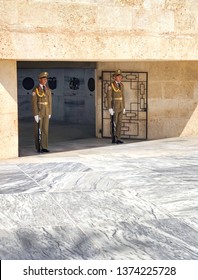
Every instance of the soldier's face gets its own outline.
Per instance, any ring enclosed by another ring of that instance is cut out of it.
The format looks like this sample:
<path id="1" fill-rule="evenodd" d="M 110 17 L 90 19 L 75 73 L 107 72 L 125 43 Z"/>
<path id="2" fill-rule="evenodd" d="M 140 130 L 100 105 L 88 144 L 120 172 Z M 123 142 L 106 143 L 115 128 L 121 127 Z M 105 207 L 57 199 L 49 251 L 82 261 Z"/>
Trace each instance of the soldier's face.
<path id="1" fill-rule="evenodd" d="M 47 78 L 42 78 L 39 80 L 41 85 L 46 85 L 47 81 Z"/>
<path id="2" fill-rule="evenodd" d="M 119 83 L 120 83 L 122 79 L 122 75 L 117 75 L 115 78 L 115 80 Z"/>

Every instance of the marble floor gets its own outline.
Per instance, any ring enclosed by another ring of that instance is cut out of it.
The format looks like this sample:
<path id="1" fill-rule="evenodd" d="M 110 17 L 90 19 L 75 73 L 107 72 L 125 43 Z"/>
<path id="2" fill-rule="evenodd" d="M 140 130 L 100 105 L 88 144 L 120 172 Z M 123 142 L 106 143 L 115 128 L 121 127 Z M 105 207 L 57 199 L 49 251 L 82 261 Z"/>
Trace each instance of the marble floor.
<path id="1" fill-rule="evenodd" d="M 173 138 L 151 141 L 130 142 L 120 145 L 112 145 L 109 139 L 80 139 L 52 144 L 50 148 L 51 154 L 36 154 L 31 146 L 21 148 L 21 157 L 13 159 L 0 161 L 0 259 L 15 260 L 63 260 L 88 259 L 99 260 L 198 260 L 198 136 L 187 138 Z"/>

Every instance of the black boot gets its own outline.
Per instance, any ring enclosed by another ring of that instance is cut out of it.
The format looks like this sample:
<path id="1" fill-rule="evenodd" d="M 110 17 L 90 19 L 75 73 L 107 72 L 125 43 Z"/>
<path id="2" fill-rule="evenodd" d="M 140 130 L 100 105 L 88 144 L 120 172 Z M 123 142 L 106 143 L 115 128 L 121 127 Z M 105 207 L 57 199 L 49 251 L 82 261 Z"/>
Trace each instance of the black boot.
<path id="1" fill-rule="evenodd" d="M 117 140 L 116 143 L 119 144 L 123 144 L 124 142 L 120 140 Z"/>

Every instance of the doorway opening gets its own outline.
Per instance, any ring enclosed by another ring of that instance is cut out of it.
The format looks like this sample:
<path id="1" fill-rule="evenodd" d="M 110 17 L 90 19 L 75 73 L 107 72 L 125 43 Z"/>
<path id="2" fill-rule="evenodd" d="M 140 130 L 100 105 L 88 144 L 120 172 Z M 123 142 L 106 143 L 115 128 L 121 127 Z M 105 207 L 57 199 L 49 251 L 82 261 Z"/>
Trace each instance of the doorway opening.
<path id="1" fill-rule="evenodd" d="M 79 63 L 71 62 L 18 62 L 17 66 L 18 92 L 18 107 L 19 129 L 19 156 L 23 156 L 35 154 L 34 137 L 33 128 L 34 118 L 32 114 L 32 109 L 31 98 L 34 87 L 38 85 L 38 73 L 45 71 L 49 72 L 48 85 L 52 92 L 52 116 L 50 120 L 49 131 L 49 150 L 51 146 L 54 151 L 64 150 L 64 143 L 78 139 L 95 138 L 95 70 L 96 66 L 95 63 L 89 63 L 83 62 Z"/>

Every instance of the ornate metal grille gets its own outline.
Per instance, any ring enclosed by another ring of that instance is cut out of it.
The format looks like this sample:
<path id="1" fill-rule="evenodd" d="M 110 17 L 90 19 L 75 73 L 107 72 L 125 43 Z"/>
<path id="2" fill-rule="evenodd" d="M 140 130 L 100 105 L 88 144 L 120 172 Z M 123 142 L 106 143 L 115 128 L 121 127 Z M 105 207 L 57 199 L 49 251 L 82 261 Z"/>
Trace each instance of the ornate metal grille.
<path id="1" fill-rule="evenodd" d="M 148 89 L 148 72 L 122 72 L 123 76 L 122 83 L 124 84 L 125 104 L 126 113 L 123 115 L 122 128 L 122 138 L 135 139 L 143 140 L 147 139 L 147 121 Z M 107 89 L 109 84 L 113 81 L 113 77 L 114 71 L 103 71 L 102 74 L 102 137 L 110 137 L 110 117 L 109 112 L 107 106 Z"/>

